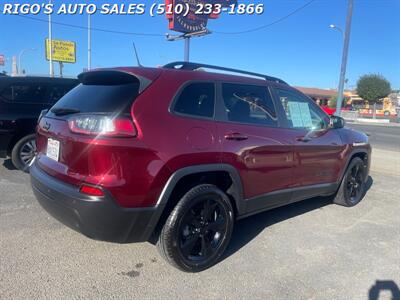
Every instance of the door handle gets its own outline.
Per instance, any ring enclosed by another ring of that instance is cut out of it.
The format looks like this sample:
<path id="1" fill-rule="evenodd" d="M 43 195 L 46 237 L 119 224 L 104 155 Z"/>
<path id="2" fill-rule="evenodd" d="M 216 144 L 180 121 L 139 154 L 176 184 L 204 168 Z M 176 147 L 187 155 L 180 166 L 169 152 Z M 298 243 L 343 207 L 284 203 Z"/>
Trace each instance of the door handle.
<path id="1" fill-rule="evenodd" d="M 297 137 L 296 140 L 302 142 L 307 142 L 311 141 L 311 138 L 306 136 L 302 137 Z"/>
<path id="2" fill-rule="evenodd" d="M 248 138 L 248 137 L 240 133 L 235 132 L 233 133 L 228 133 L 224 135 L 226 136 L 224 136 L 226 140 L 233 140 L 238 141 L 247 140 Z"/>

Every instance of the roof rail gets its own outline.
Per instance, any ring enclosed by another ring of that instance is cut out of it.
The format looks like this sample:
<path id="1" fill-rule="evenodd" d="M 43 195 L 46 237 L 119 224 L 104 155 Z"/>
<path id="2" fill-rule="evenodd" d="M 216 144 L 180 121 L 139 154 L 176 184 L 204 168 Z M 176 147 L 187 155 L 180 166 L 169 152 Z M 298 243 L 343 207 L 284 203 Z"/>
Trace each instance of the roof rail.
<path id="1" fill-rule="evenodd" d="M 200 68 L 204 68 L 224 71 L 248 75 L 265 79 L 266 80 L 288 85 L 286 82 L 278 78 L 262 74 L 245 71 L 236 69 L 217 66 L 199 63 L 176 61 L 178 62 L 174 62 L 164 65 L 163 68 L 172 69 L 184 70 L 188 70 L 193 71 Z M 181 68 L 176 68 L 179 67 Z"/>

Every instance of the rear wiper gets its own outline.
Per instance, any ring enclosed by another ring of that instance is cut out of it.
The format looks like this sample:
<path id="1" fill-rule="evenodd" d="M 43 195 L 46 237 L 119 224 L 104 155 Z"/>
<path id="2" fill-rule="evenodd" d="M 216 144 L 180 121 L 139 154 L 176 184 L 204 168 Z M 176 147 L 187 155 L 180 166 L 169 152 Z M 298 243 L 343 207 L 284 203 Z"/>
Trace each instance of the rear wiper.
<path id="1" fill-rule="evenodd" d="M 51 109 L 51 112 L 58 116 L 71 114 L 80 113 L 80 110 L 69 108 L 55 108 Z"/>

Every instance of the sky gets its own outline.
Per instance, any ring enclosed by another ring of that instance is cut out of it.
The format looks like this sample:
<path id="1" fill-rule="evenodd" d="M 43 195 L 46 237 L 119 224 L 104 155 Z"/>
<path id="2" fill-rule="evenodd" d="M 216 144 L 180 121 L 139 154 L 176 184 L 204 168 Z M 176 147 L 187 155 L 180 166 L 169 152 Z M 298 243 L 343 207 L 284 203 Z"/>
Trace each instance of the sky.
<path id="1" fill-rule="evenodd" d="M 338 84 L 343 43 L 343 38 L 339 31 L 329 28 L 329 24 L 335 24 L 344 29 L 347 10 L 347 0 L 315 0 L 302 10 L 280 22 L 261 30 L 244 34 L 224 34 L 220 32 L 237 32 L 269 24 L 289 14 L 311 0 L 268 0 L 242 1 L 238 3 L 263 3 L 265 11 L 262 15 L 248 15 L 242 16 L 222 15 L 219 19 L 209 21 L 208 29 L 214 33 L 204 37 L 192 39 L 191 46 L 191 61 L 237 68 L 279 77 L 295 86 L 327 88 L 336 88 Z M 347 72 L 346 77 L 348 81 L 346 88 L 355 88 L 358 78 L 362 75 L 370 73 L 379 73 L 390 81 L 393 89 L 400 89 L 400 25 L 399 20 L 400 0 L 354 0 L 354 7 Z M 183 59 L 183 41 L 168 42 L 164 36 L 140 36 L 92 31 L 92 67 L 106 67 L 135 65 L 132 42 L 136 44 L 142 64 L 146 66 L 156 66 Z M 28 74 L 42 75 L 49 73 L 49 65 L 45 59 L 44 41 L 48 34 L 48 23 L 17 16 L 0 14 L 0 54 L 4 54 L 8 59 L 5 67 L 0 67 L 0 71 L 11 71 L 11 57 L 19 54 L 22 49 L 33 48 L 37 50 L 24 52 L 21 64 Z M 150 17 L 148 12 L 143 16 L 104 15 L 97 14 L 92 16 L 92 27 L 97 28 L 128 32 L 164 34 L 168 32 L 168 23 L 165 16 Z M 64 65 L 64 75 L 74 76 L 80 73 L 87 65 L 87 30 L 53 24 L 53 39 L 76 41 L 77 47 L 77 63 Z M 83 26 L 87 26 L 87 15 L 53 15 L 53 21 Z M 148 5 L 155 1 L 145 0 L 103 0 L 95 1 L 53 0 L 58 5 L 62 3 L 144 3 Z M 0 9 L 4 3 L 48 3 L 40 0 L 0 0 Z M 47 21 L 47 16 L 42 14 L 28 16 Z M 54 66 L 57 74 L 59 66 Z"/>

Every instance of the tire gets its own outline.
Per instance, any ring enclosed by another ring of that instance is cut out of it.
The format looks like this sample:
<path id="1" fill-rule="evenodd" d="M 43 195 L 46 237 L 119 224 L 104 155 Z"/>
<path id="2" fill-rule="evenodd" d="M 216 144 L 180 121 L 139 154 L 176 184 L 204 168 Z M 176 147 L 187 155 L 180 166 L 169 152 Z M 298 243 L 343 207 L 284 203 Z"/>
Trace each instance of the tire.
<path id="1" fill-rule="evenodd" d="M 35 134 L 31 134 L 26 136 L 25 136 L 18 141 L 13 148 L 11 154 L 11 159 L 13 164 L 16 168 L 25 172 L 29 172 L 29 168 L 34 161 L 36 153 L 36 149 Z"/>
<path id="2" fill-rule="evenodd" d="M 355 156 L 351 161 L 343 177 L 342 181 L 333 201 L 336 204 L 348 207 L 356 206 L 362 199 L 365 194 L 365 180 L 366 172 L 363 160 Z"/>
<path id="3" fill-rule="evenodd" d="M 230 201 L 227 195 L 216 186 L 208 184 L 203 184 L 195 187 L 188 191 L 179 201 L 171 213 L 162 229 L 158 239 L 157 246 L 161 255 L 173 266 L 185 272 L 189 272 L 193 273 L 202 271 L 216 264 L 221 257 L 229 243 L 232 234 L 234 223 L 234 212 Z"/>

